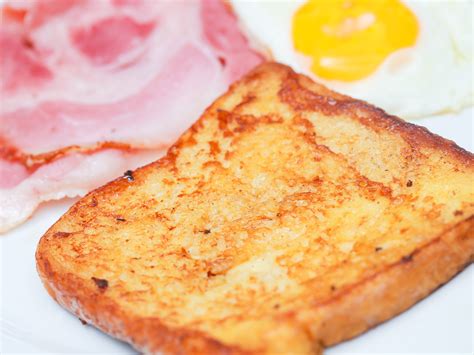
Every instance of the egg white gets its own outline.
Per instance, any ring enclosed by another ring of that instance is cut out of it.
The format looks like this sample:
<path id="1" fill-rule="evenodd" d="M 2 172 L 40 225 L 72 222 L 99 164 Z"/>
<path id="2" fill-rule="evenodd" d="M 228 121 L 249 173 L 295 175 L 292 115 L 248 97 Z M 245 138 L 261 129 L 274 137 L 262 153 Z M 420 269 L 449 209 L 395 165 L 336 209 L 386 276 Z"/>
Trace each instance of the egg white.
<path id="1" fill-rule="evenodd" d="M 415 46 L 399 50 L 391 54 L 373 74 L 361 80 L 351 82 L 331 81 L 319 78 L 310 71 L 310 60 L 294 50 L 292 36 L 292 16 L 305 0 L 285 1 L 268 1 L 264 0 L 256 1 L 233 0 L 232 4 L 245 29 L 260 42 L 267 46 L 275 60 L 289 65 L 297 71 L 302 72 L 338 91 L 374 104 L 393 114 L 409 119 L 456 111 L 474 104 L 473 68 L 473 3 L 468 0 L 434 1 L 419 1 L 408 0 L 404 2 L 416 15 L 420 28 L 420 32 Z"/>

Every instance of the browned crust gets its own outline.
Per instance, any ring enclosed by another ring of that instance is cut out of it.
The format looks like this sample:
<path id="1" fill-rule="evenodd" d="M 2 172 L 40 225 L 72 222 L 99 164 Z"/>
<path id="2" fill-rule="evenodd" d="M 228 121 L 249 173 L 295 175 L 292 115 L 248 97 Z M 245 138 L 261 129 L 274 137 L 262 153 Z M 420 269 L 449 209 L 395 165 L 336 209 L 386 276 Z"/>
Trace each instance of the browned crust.
<path id="1" fill-rule="evenodd" d="M 409 308 L 445 283 L 474 261 L 474 215 L 434 238 L 421 248 L 417 249 L 408 256 L 363 280 L 342 290 L 334 297 L 322 303 L 312 305 L 313 309 L 303 316 L 312 324 L 311 331 L 314 337 L 322 342 L 323 346 L 329 346 L 354 337 L 375 326 L 399 314 Z"/>
<path id="2" fill-rule="evenodd" d="M 353 337 L 404 311 L 445 283 L 462 270 L 474 260 L 474 216 L 471 216 L 414 252 L 408 257 L 361 281 L 342 290 L 332 298 L 324 302 L 311 305 L 299 314 L 288 314 L 287 318 L 295 318 L 303 324 L 311 324 L 308 329 L 315 342 L 319 342 L 324 346 L 330 346 Z M 166 327 L 158 318 L 136 319 L 122 312 L 115 302 L 104 294 L 99 288 L 91 288 L 91 284 L 73 275 L 54 270 L 43 250 L 47 250 L 51 237 L 47 236 L 41 240 L 36 256 L 38 272 L 48 292 L 57 302 L 77 316 L 107 333 L 132 344 L 138 349 L 148 353 L 162 352 L 177 354 L 247 354 L 244 350 L 223 344 L 199 332 L 189 329 L 174 329 Z"/>
<path id="3" fill-rule="evenodd" d="M 296 73 L 290 69 L 279 93 L 279 96 L 282 101 L 288 103 L 296 111 L 312 111 L 321 112 L 329 116 L 348 116 L 358 121 L 365 126 L 374 131 L 390 131 L 398 134 L 411 145 L 417 146 L 422 145 L 428 147 L 445 151 L 461 162 L 467 164 L 474 165 L 474 154 L 460 147 L 451 141 L 432 133 L 424 127 L 409 123 L 398 117 L 388 114 L 383 110 L 366 102 L 349 97 L 330 90 L 324 86 L 313 82 L 309 77 Z M 309 88 L 318 87 L 318 93 L 316 93 Z M 280 66 L 274 62 L 272 65 Z"/>
<path id="4" fill-rule="evenodd" d="M 307 330 L 314 342 L 329 346 L 353 337 L 407 309 L 449 280 L 474 260 L 474 215 L 467 218 L 434 238 L 430 242 L 399 261 L 357 283 L 339 290 L 331 299 L 308 305 L 307 309 L 285 315 L 289 319 L 295 321 Z M 62 273 L 59 265 L 48 259 L 48 250 L 55 238 L 53 226 L 40 241 L 36 255 L 38 272 L 49 294 L 64 307 L 89 323 L 118 338 L 127 341 L 140 350 L 149 353 L 160 352 L 182 354 L 246 354 L 243 349 L 223 344 L 201 332 L 185 328 L 175 329 L 167 327 L 158 318 L 136 319 L 122 312 L 114 301 L 98 288 L 73 275 Z M 359 120 L 370 128 L 376 130 L 392 130 L 407 140 L 439 149 L 450 155 L 461 165 L 473 166 L 474 156 L 453 143 L 435 135 L 420 127 L 407 123 L 368 104 L 333 92 L 321 86 L 318 90 L 325 95 L 317 95 L 306 86 L 314 84 L 307 78 L 296 74 L 288 67 L 274 63 L 260 65 L 242 80 L 249 82 L 263 76 L 265 72 L 275 70 L 286 73 L 287 77 L 279 97 L 297 110 L 320 110 L 329 115 L 345 114 Z M 136 178 L 161 166 L 173 165 L 177 150 L 188 144 L 207 115 L 203 115 L 177 142 L 162 159 L 138 170 Z M 71 208 L 69 214 L 94 201 L 93 197 L 123 189 L 127 184 L 126 179 L 121 178 L 94 191 Z M 300 91 L 299 97 L 287 93 L 293 90 Z M 229 92 L 234 92 L 238 84 L 234 84 Z M 284 85 L 290 85 L 287 92 Z"/>
<path id="5" fill-rule="evenodd" d="M 86 322 L 117 338 L 133 344 L 139 350 L 148 353 L 155 353 L 159 351 L 172 354 L 204 354 L 208 353 L 229 354 L 248 354 L 241 349 L 223 344 L 199 332 L 189 329 L 174 329 L 166 327 L 158 318 L 135 319 L 126 313 L 122 312 L 114 300 L 107 296 L 100 287 L 93 288 L 90 284 L 72 274 L 64 274 L 53 267 L 45 254 L 41 252 L 42 246 L 48 242 L 48 238 L 43 238 L 36 254 L 38 272 L 48 293 L 62 306 Z"/>

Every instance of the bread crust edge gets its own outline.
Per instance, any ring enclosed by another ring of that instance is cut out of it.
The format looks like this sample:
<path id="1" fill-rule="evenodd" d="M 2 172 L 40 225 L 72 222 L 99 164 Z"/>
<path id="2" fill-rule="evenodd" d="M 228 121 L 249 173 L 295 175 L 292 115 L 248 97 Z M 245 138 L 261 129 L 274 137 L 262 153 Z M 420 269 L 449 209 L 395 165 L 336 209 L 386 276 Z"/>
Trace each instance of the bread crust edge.
<path id="1" fill-rule="evenodd" d="M 345 289 L 339 294 L 327 301 L 313 306 L 314 308 L 307 313 L 302 312 L 300 321 L 306 324 L 312 324 L 310 331 L 314 338 L 318 339 L 324 347 L 335 345 L 343 341 L 351 339 L 407 310 L 442 286 L 462 271 L 474 261 L 474 216 L 470 216 L 430 241 L 421 248 L 417 249 L 397 262 L 388 266 L 381 272 L 376 273 Z"/>
<path id="2" fill-rule="evenodd" d="M 287 317 L 295 318 L 309 330 L 314 342 L 326 347 L 352 338 L 406 310 L 448 281 L 474 261 L 474 216 L 470 216 L 413 253 L 410 257 L 389 266 L 384 270 L 344 290 L 333 298 L 322 303 L 312 305 L 308 310 Z M 166 353 L 201 354 L 207 353 L 224 354 L 248 354 L 253 353 L 235 346 L 223 344 L 201 332 L 186 328 L 174 329 L 167 327 L 157 318 L 138 319 L 123 313 L 115 302 L 97 289 L 92 289 L 90 283 L 73 275 L 62 273 L 60 265 L 48 257 L 49 239 L 42 237 L 36 255 L 38 273 L 47 291 L 60 305 L 80 318 L 119 339 L 130 343 L 138 349 L 147 353 L 155 353 L 161 351 Z"/>

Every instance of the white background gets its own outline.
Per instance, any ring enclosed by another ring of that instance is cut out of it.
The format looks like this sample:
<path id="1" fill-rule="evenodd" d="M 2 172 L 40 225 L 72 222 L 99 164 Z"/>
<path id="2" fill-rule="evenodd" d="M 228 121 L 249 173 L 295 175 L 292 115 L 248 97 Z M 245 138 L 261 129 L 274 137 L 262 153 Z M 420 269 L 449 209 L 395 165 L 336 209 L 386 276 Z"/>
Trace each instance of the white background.
<path id="1" fill-rule="evenodd" d="M 37 243 L 42 234 L 61 216 L 74 201 L 69 200 L 44 204 L 27 223 L 0 238 L 0 353 L 135 353 L 129 346 L 114 339 L 89 326 L 85 326 L 75 317 L 62 309 L 47 295 L 36 273 L 34 255 Z M 357 338 L 327 350 L 326 354 L 431 354 L 474 354 L 473 323 L 474 316 L 473 303 L 474 267 L 471 266 L 433 294 L 404 313 Z M 469 151 L 474 151 L 473 110 L 469 109 L 459 114 L 434 117 L 416 121 L 417 124 L 424 125 L 437 134 L 453 140 Z"/>

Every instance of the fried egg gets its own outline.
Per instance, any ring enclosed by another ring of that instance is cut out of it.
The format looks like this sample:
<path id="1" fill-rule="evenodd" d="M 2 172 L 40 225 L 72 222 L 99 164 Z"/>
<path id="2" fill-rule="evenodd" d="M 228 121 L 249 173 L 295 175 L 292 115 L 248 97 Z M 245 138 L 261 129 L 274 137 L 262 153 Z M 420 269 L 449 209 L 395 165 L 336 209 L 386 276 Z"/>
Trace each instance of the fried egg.
<path id="1" fill-rule="evenodd" d="M 474 104 L 473 68 L 473 3 L 468 0 L 435 1 L 367 0 L 307 0 L 285 1 L 245 1 L 233 0 L 232 4 L 244 27 L 259 42 L 270 50 L 275 60 L 285 63 L 338 91 L 374 104 L 393 114 L 409 119 L 456 111 Z"/>

